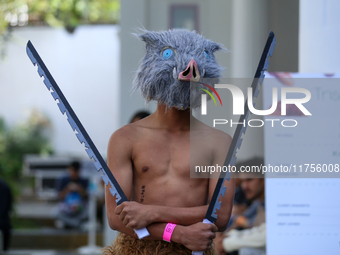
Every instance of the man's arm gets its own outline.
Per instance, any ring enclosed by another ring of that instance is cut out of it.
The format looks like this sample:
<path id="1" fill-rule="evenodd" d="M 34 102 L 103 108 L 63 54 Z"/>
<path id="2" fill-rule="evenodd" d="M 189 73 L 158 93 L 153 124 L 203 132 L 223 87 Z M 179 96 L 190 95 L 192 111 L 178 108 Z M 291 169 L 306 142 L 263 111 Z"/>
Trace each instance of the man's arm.
<path id="1" fill-rule="evenodd" d="M 216 235 L 217 227 L 213 224 L 209 224 L 197 223 L 190 226 L 183 226 L 179 224 L 176 226 L 171 237 L 171 241 L 182 244 L 191 250 L 202 251 L 209 250 Z M 109 220 L 109 224 L 112 229 L 116 230 L 125 234 L 133 237 L 137 239 L 138 238 L 133 229 L 128 227 L 120 220 L 118 215 L 112 212 L 115 208 L 113 205 L 115 204 L 115 200 L 113 203 L 108 203 L 112 196 L 109 191 L 107 186 L 105 191 L 107 213 Z M 149 225 L 148 224 L 147 229 L 150 235 L 144 238 L 144 240 L 163 240 L 163 234 L 167 223 L 153 223 Z"/>
<path id="2" fill-rule="evenodd" d="M 133 135 L 130 127 L 126 126 L 118 130 L 111 136 L 108 147 L 108 165 L 129 200 L 131 198 L 133 179 L 133 174 L 131 158 L 132 148 L 132 142 L 131 138 Z M 186 226 L 177 225 L 172 236 L 172 241 L 183 244 L 190 249 L 200 251 L 205 250 L 210 248 L 212 240 L 215 236 L 214 232 L 218 230 L 215 225 L 207 225 L 202 223 L 198 223 L 193 225 L 185 227 Z M 111 194 L 107 186 L 105 192 L 106 207 L 107 215 L 110 227 L 123 233 L 137 238 L 137 237 L 132 228 L 127 228 L 115 212 L 117 206 L 115 198 Z M 154 223 L 146 227 L 151 235 L 144 239 L 154 240 L 162 240 L 166 223 Z"/>
<path id="3" fill-rule="evenodd" d="M 115 177 L 117 181 L 121 187 L 127 198 L 130 200 L 132 191 L 133 179 L 133 172 L 131 159 L 132 149 L 132 142 L 129 138 L 129 127 L 124 127 L 114 132 L 109 141 L 107 153 L 107 163 L 109 168 Z M 120 220 L 118 216 L 114 212 L 117 206 L 115 197 L 113 197 L 109 190 L 109 186 L 105 186 L 105 194 L 106 210 L 109 224 L 111 228 L 132 236 L 134 236 L 134 233 L 132 229 L 124 229 Z"/>
<path id="4" fill-rule="evenodd" d="M 136 202 L 132 201 L 130 202 L 125 202 L 120 205 L 116 207 L 115 212 L 119 217 L 122 222 L 129 228 L 138 229 L 146 227 L 152 223 L 157 222 L 163 222 L 165 223 L 169 222 L 182 225 L 187 226 L 203 221 L 205 215 L 209 205 L 193 207 L 172 207 L 168 206 L 148 205 L 143 204 Z"/>

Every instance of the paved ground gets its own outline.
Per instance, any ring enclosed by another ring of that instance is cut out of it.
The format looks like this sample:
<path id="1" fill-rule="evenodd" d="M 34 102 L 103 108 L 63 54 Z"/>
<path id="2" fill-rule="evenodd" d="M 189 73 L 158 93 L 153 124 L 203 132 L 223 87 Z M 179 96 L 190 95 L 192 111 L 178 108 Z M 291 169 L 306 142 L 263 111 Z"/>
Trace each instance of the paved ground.
<path id="1" fill-rule="evenodd" d="M 36 250 L 40 252 L 43 251 L 48 255 L 51 251 L 60 250 L 75 250 L 80 247 L 86 246 L 88 243 L 88 239 L 89 239 L 87 231 L 67 230 L 63 230 L 51 229 L 45 228 L 47 229 L 25 230 L 17 230 L 13 231 L 12 241 L 10 247 L 16 250 Z M 96 244 L 102 247 L 103 245 L 103 232 L 96 232 Z"/>
<path id="2" fill-rule="evenodd" d="M 67 230 L 59 230 L 54 228 L 53 220 L 55 217 L 57 207 L 57 203 L 44 201 L 27 201 L 23 200 L 16 204 L 16 212 L 19 217 L 28 219 L 37 220 L 39 224 L 50 224 L 42 229 L 14 230 L 13 233 L 12 246 L 13 248 L 4 255 L 79 255 L 76 250 L 76 248 L 86 245 L 88 242 L 88 235 L 87 231 Z M 97 234 L 97 244 L 102 244 L 103 234 L 100 230 Z M 54 245 L 49 245 L 45 238 L 52 239 Z M 1 251 L 0 251 L 0 255 L 3 255 Z M 61 251 L 58 249 L 64 249 Z M 94 253 L 89 255 L 95 255 Z M 29 243 L 25 245 L 24 243 Z"/>
<path id="3" fill-rule="evenodd" d="M 16 213 L 17 213 L 19 217 L 25 218 L 29 218 L 50 219 L 54 219 L 57 212 L 57 203 L 53 202 L 44 202 L 39 201 L 35 202 L 30 201 L 28 202 L 23 201 L 16 204 Z"/>

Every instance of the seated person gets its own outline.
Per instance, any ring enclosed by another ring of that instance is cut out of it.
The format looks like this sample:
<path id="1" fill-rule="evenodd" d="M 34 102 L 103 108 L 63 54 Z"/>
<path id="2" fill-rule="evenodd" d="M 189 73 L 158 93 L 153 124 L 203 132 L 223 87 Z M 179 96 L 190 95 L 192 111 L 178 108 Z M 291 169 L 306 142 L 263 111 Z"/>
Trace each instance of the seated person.
<path id="1" fill-rule="evenodd" d="M 264 215 L 264 200 L 265 193 L 264 180 L 262 172 L 255 172 L 245 173 L 240 172 L 241 183 L 241 187 L 246 199 L 250 205 L 240 215 L 236 215 L 232 224 L 231 228 L 235 228 L 242 229 L 249 228 L 259 224 L 265 222 Z M 264 164 L 264 160 L 259 158 L 255 158 L 245 162 L 239 165 L 252 167 L 253 166 L 259 166 Z"/>
<path id="2" fill-rule="evenodd" d="M 234 174 L 235 186 L 235 193 L 234 198 L 232 211 L 232 215 L 230 221 L 231 224 L 233 218 L 238 215 L 239 215 L 246 210 L 250 203 L 247 200 L 241 186 L 242 180 L 243 179 L 239 178 L 239 174 L 237 173 Z M 238 168 L 240 167 L 236 165 L 237 169 Z"/>
<path id="3" fill-rule="evenodd" d="M 69 227 L 77 228 L 88 218 L 87 201 L 87 194 L 88 180 L 81 177 L 79 173 L 80 169 L 80 163 L 76 161 L 68 165 L 68 175 L 63 177 L 59 180 L 57 185 L 58 197 L 60 202 L 57 217 L 56 225 L 58 228 Z"/>
<path id="4" fill-rule="evenodd" d="M 220 255 L 239 250 L 240 255 L 244 247 L 248 249 L 252 249 L 250 254 L 263 254 L 264 250 L 266 237 L 265 226 L 265 208 L 264 210 L 265 192 L 264 179 L 262 173 L 260 172 L 245 173 L 239 172 L 239 176 L 241 180 L 241 187 L 246 199 L 250 205 L 243 211 L 233 209 L 235 213 L 232 217 L 227 231 L 223 233 L 218 233 L 215 243 Z M 258 166 L 263 165 L 263 159 L 255 158 L 237 165 L 239 171 L 241 166 Z"/>

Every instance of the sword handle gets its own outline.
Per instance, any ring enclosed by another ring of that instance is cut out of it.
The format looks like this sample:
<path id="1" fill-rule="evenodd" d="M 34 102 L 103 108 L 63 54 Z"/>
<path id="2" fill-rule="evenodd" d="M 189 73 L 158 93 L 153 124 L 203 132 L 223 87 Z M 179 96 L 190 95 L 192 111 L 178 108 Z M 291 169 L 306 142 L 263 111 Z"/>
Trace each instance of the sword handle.
<path id="1" fill-rule="evenodd" d="M 145 228 L 141 229 L 136 229 L 134 230 L 137 235 L 139 239 L 143 239 L 143 238 L 148 236 L 150 235 L 147 229 Z"/>
<path id="2" fill-rule="evenodd" d="M 203 255 L 204 252 L 202 251 L 192 251 L 192 255 Z M 208 220 L 209 219 L 204 219 L 203 222 L 203 223 L 207 224 L 211 224 L 213 223 Z"/>

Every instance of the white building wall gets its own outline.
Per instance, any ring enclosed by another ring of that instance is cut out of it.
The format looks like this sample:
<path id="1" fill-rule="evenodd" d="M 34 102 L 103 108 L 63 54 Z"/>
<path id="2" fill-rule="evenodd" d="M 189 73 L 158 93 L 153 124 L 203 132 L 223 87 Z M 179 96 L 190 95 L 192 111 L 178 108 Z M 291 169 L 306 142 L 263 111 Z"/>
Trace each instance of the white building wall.
<path id="1" fill-rule="evenodd" d="M 79 26 L 72 35 L 61 29 L 54 29 L 47 27 L 26 27 L 14 29 L 13 38 L 7 45 L 7 58 L 0 61 L 0 116 L 12 125 L 26 120 L 34 108 L 43 113 L 51 120 L 53 129 L 50 135 L 56 154 L 69 154 L 81 156 L 87 156 L 83 148 L 73 133 L 66 119 L 61 114 L 56 104 L 37 73 L 37 68 L 33 66 L 26 53 L 26 44 L 28 40 L 32 42 L 80 120 L 100 152 L 105 156 L 109 137 L 119 125 L 119 90 L 120 78 L 119 60 L 120 50 L 119 27 L 112 25 L 105 25 L 101 26 Z"/>

